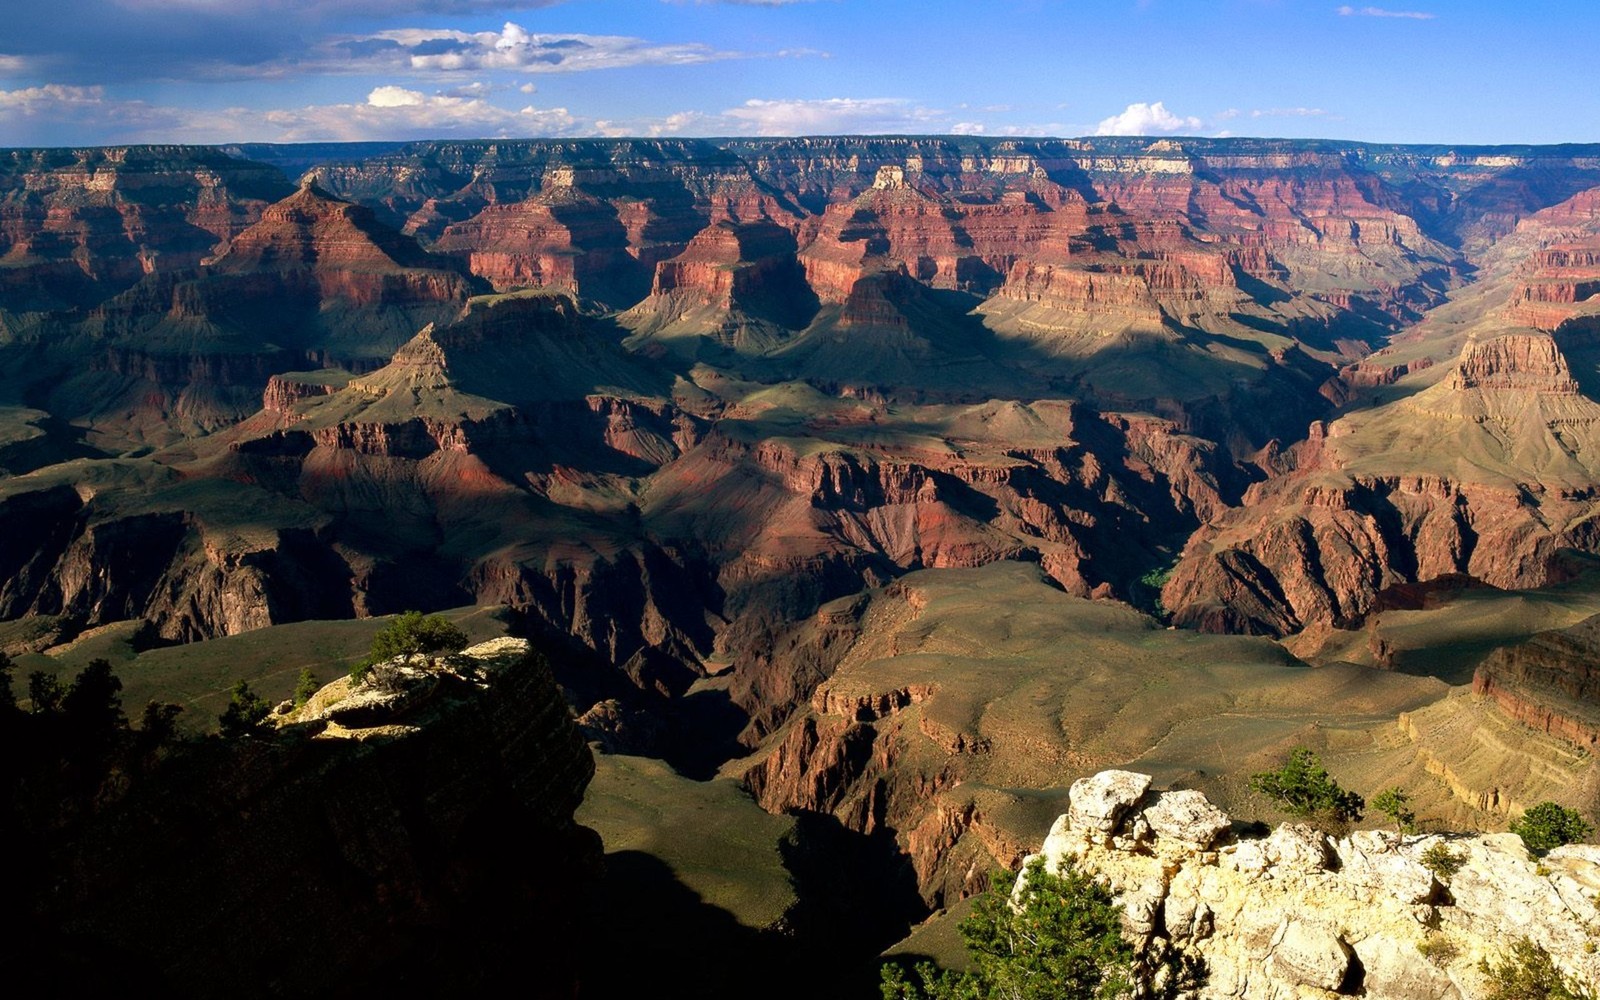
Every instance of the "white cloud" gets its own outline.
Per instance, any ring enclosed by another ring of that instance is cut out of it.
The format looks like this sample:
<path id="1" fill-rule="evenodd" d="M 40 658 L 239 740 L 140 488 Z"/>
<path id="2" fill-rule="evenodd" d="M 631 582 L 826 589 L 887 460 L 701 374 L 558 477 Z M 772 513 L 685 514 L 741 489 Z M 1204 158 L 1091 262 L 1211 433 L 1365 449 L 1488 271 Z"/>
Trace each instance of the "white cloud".
<path id="1" fill-rule="evenodd" d="M 368 95 L 367 104 L 373 107 L 385 108 L 421 106 L 426 103 L 426 96 L 420 92 L 391 85 L 376 87 Z"/>
<path id="2" fill-rule="evenodd" d="M 537 89 L 536 85 L 531 82 L 525 82 L 517 88 L 522 94 L 531 94 L 535 93 Z"/>
<path id="3" fill-rule="evenodd" d="M 1342 16 L 1358 16 L 1423 20 L 1435 19 L 1437 15 L 1428 12 L 1414 11 L 1397 11 L 1371 6 L 1366 6 L 1358 8 L 1346 5 L 1336 8 L 1336 13 Z"/>
<path id="4" fill-rule="evenodd" d="M 741 106 L 724 111 L 721 116 L 734 124 L 739 133 L 772 136 L 850 133 L 893 133 L 930 131 L 930 124 L 939 120 L 942 112 L 912 105 L 909 101 L 897 98 L 831 98 L 812 100 L 748 100 Z"/>
<path id="5" fill-rule="evenodd" d="M 237 108 L 214 110 L 153 106 L 144 102 L 109 99 L 101 88 L 53 85 L 0 92 L 0 129 L 22 144 L 58 145 L 85 142 L 125 142 L 350 141 L 380 139 L 538 137 L 598 134 L 592 122 L 573 115 L 565 108 L 504 108 L 481 98 L 431 94 L 391 85 L 373 88 L 364 103 L 332 104 L 268 110 Z"/>
<path id="6" fill-rule="evenodd" d="M 72 114 L 76 110 L 98 107 L 104 103 L 104 89 L 98 86 L 83 87 L 54 84 L 7 91 L 0 90 L 0 123 L 13 116 Z"/>
<path id="7" fill-rule="evenodd" d="M 1321 117 L 1328 116 L 1328 112 L 1320 108 L 1294 107 L 1287 108 L 1253 109 L 1250 113 L 1251 118 L 1278 117 Z"/>
<path id="8" fill-rule="evenodd" d="M 410 139 L 438 137 L 481 138 L 560 136 L 591 133 L 591 127 L 562 108 L 542 109 L 530 105 L 513 111 L 482 99 L 423 94 L 397 87 L 375 88 L 365 104 L 318 105 L 259 113 L 241 112 L 234 117 L 252 130 L 251 134 L 279 141 Z"/>
<path id="9" fill-rule="evenodd" d="M 513 22 L 506 22 L 499 31 L 467 32 L 450 29 L 407 28 L 332 39 L 316 57 L 318 71 L 334 73 L 352 73 L 409 71 L 426 74 L 492 71 L 528 73 L 574 72 L 645 65 L 687 65 L 743 57 L 744 53 L 720 50 L 703 43 L 655 43 L 632 36 L 534 33 Z"/>
<path id="10" fill-rule="evenodd" d="M 1161 101 L 1151 103 L 1131 103 L 1122 113 L 1102 120 L 1096 128 L 1096 135 L 1135 135 L 1166 134 L 1198 130 L 1202 125 L 1201 119 L 1193 117 L 1181 117 L 1170 112 Z"/>
<path id="11" fill-rule="evenodd" d="M 354 101 L 265 110 L 243 108 L 197 109 L 155 105 L 109 97 L 102 88 L 57 85 L 0 91 L 0 133 L 15 145 L 72 145 L 77 143 L 408 140 L 427 138 L 482 138 L 607 136 L 742 135 L 770 136 L 866 133 L 1024 134 L 1033 135 L 1063 134 L 1060 123 L 1007 126 L 920 105 L 903 98 L 753 99 L 719 112 L 686 110 L 661 117 L 626 119 L 593 118 L 564 107 L 508 107 L 496 102 L 521 88 L 478 83 L 428 90 L 396 83 L 376 86 Z"/>

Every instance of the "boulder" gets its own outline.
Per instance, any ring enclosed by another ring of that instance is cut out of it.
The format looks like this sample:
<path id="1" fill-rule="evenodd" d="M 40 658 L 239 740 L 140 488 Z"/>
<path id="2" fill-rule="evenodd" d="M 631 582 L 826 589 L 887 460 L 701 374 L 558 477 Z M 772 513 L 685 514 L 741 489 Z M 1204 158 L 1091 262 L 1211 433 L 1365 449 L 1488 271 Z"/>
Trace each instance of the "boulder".
<path id="1" fill-rule="evenodd" d="M 1279 827 L 1262 842 L 1263 853 L 1269 865 L 1296 872 L 1312 872 L 1327 870 L 1330 856 L 1328 838 L 1324 834 L 1305 824 L 1286 824 Z"/>
<path id="2" fill-rule="evenodd" d="M 1119 770 L 1107 770 L 1075 782 L 1070 788 L 1068 818 L 1071 829 L 1101 843 L 1107 841 L 1116 831 L 1129 810 L 1142 798 L 1151 785 L 1152 776 Z"/>
<path id="3" fill-rule="evenodd" d="M 1363 986 L 1368 997 L 1381 997 L 1387 1000 L 1458 1000 L 1461 994 L 1448 975 L 1421 957 L 1414 943 L 1397 940 L 1387 935 L 1375 934 L 1353 944 L 1353 949 L 1363 971 Z"/>
<path id="4" fill-rule="evenodd" d="M 1399 840 L 1395 835 L 1380 831 L 1361 831 L 1335 844 L 1342 876 L 1349 884 L 1392 897 L 1405 904 L 1420 904 L 1430 902 L 1438 888 L 1433 874 L 1416 860 L 1401 853 Z"/>
<path id="5" fill-rule="evenodd" d="M 1172 895 L 1167 898 L 1162 910 L 1163 927 L 1168 938 L 1178 944 L 1201 940 L 1209 936 L 1213 929 L 1213 913 L 1210 907 L 1203 899 L 1193 895 Z"/>
<path id="6" fill-rule="evenodd" d="M 1323 924 L 1297 919 L 1291 919 L 1280 926 L 1265 966 L 1269 974 L 1287 984 L 1308 986 L 1331 991 L 1337 990 L 1350 970 L 1351 950 L 1333 929 Z"/>
<path id="7" fill-rule="evenodd" d="M 1143 811 L 1142 818 L 1159 839 L 1174 841 L 1198 850 L 1209 849 L 1231 826 L 1231 819 L 1227 814 L 1210 803 L 1204 794 L 1195 790 L 1177 790 L 1158 793 L 1154 802 Z"/>

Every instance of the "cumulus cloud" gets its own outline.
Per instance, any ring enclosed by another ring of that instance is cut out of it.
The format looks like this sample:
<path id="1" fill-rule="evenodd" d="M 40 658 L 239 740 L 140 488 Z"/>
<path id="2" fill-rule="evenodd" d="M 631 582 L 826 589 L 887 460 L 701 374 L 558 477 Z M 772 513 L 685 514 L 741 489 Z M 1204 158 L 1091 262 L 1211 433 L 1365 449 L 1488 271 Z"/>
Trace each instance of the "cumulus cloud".
<path id="1" fill-rule="evenodd" d="M 902 98 L 752 99 L 720 111 L 685 110 L 663 116 L 627 119 L 601 118 L 563 107 L 544 108 L 511 99 L 520 88 L 474 83 L 436 89 L 391 83 L 372 87 L 358 100 L 275 109 L 166 107 L 112 97 L 105 88 L 53 85 L 0 92 L 0 134 L 16 145 L 142 142 L 340 141 L 523 137 L 848 134 L 853 133 L 1060 134 L 1060 124 L 999 127 L 969 114 L 926 107 Z"/>
<path id="2" fill-rule="evenodd" d="M 0 90 L 0 121 L 16 116 L 51 115 L 61 113 L 71 113 L 73 109 L 94 108 L 104 103 L 104 88 L 96 86 L 83 87 L 54 84 L 12 90 Z"/>
<path id="3" fill-rule="evenodd" d="M 1096 128 L 1096 135 L 1137 135 L 1168 134 L 1198 130 L 1202 125 L 1201 119 L 1193 117 L 1181 117 L 1169 111 L 1161 100 L 1153 103 L 1133 102 L 1121 113 L 1102 120 Z"/>
<path id="4" fill-rule="evenodd" d="M 535 33 L 513 22 L 506 22 L 499 31 L 467 32 L 450 29 L 407 28 L 331 39 L 314 57 L 321 72 L 366 73 L 377 71 L 406 71 L 425 74 L 476 72 L 563 73 L 646 65 L 687 65 L 740 57 L 742 53 L 719 50 L 703 43 L 654 43 L 638 37 L 568 33 Z"/>
<path id="5" fill-rule="evenodd" d="M 355 33 L 347 29 L 352 18 L 382 17 L 392 26 L 400 16 L 481 13 L 492 9 L 545 7 L 557 0 L 337 0 L 52 0 L 48 3 L 30 1 L 6 12 L 0 40 L 0 77 L 92 84 L 150 80 L 221 80 L 351 74 L 424 76 L 487 70 L 550 73 L 644 65 L 692 64 L 747 55 L 696 42 L 660 43 L 625 35 L 535 32 L 513 21 L 496 31 L 466 31 L 447 28 L 411 28 Z M 808 55 L 799 50 L 782 55 Z"/>
<path id="6" fill-rule="evenodd" d="M 1342 16 L 1358 16 L 1423 20 L 1433 20 L 1437 15 L 1428 12 L 1414 11 L 1396 11 L 1373 6 L 1354 7 L 1349 5 L 1344 5 L 1336 8 L 1336 13 Z"/>
<path id="7" fill-rule="evenodd" d="M 263 136 L 272 141 L 411 139 L 430 137 L 487 138 L 561 136 L 592 133 L 592 125 L 573 116 L 566 108 L 539 109 L 530 105 L 515 110 L 495 105 L 480 97 L 455 97 L 441 94 L 431 95 L 395 86 L 375 87 L 364 104 L 317 105 L 257 113 L 243 112 L 232 115 L 233 127 L 245 125 L 253 136 Z"/>
<path id="8" fill-rule="evenodd" d="M 368 96 L 367 105 L 383 108 L 422 106 L 428 99 L 420 92 L 392 85 L 385 85 L 373 89 Z"/>

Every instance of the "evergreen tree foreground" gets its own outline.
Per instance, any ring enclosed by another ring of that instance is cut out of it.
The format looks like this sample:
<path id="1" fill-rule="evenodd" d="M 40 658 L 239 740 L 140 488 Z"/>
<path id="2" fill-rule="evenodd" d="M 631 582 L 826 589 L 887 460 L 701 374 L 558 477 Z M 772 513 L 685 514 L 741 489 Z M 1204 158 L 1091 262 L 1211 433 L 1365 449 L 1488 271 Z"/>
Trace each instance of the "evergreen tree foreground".
<path id="1" fill-rule="evenodd" d="M 402 657 L 425 655 L 432 659 L 435 654 L 457 652 L 467 646 L 468 638 L 462 630 L 439 614 L 425 615 L 419 611 L 408 611 L 398 616 L 374 636 L 368 656 L 353 667 L 350 677 L 359 684 L 376 664 Z"/>
<path id="2" fill-rule="evenodd" d="M 1593 833 L 1593 828 L 1577 810 L 1563 807 L 1554 802 L 1544 801 L 1530 808 L 1517 820 L 1510 825 L 1510 832 L 1517 834 L 1531 854 L 1541 855 L 1557 847 L 1582 841 Z"/>
<path id="3" fill-rule="evenodd" d="M 1304 746 L 1292 751 L 1286 763 L 1279 770 L 1258 772 L 1249 779 L 1250 789 L 1269 797 L 1290 815 L 1332 826 L 1343 826 L 1361 819 L 1365 808 L 1364 798 L 1357 793 L 1343 789 L 1327 772 L 1314 751 Z"/>
<path id="4" fill-rule="evenodd" d="M 1054 872 L 1046 869 L 1043 859 L 1034 859 L 1020 876 L 997 873 L 989 890 L 976 899 L 972 915 L 960 923 L 959 931 L 971 957 L 971 967 L 962 972 L 940 969 L 929 962 L 919 963 L 909 975 L 900 965 L 886 963 L 881 972 L 881 994 L 884 1000 L 984 1000 L 1001 997 L 1011 1000 L 1108 1000 L 1134 996 L 1142 977 L 1139 956 L 1122 934 L 1121 912 L 1108 889 L 1064 860 Z M 1174 955 L 1159 974 L 1151 977 L 1160 987 L 1149 996 L 1175 996 L 1198 987 L 1204 978 L 1199 962 Z"/>

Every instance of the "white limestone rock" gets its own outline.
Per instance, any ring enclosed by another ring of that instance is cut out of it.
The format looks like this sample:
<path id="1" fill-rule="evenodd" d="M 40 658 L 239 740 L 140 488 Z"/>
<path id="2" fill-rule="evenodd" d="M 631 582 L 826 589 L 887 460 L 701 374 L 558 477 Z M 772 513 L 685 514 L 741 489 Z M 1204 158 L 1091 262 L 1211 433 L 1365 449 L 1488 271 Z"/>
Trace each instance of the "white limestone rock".
<path id="1" fill-rule="evenodd" d="M 1140 816 L 1159 839 L 1171 841 L 1200 850 L 1208 849 L 1231 828 L 1231 819 L 1226 813 L 1211 804 L 1203 793 L 1195 790 L 1177 790 L 1157 793 L 1154 803 L 1144 809 Z"/>
<path id="2" fill-rule="evenodd" d="M 1290 919 L 1280 926 L 1265 966 L 1269 974 L 1287 984 L 1309 986 L 1334 992 L 1344 981 L 1350 967 L 1351 951 L 1335 930 L 1323 922 L 1310 919 Z"/>
<path id="3" fill-rule="evenodd" d="M 1291 872 L 1304 873 L 1327 871 L 1330 859 L 1328 836 L 1306 824 L 1285 824 L 1273 831 L 1262 843 L 1262 851 L 1269 865 Z"/>
<path id="4" fill-rule="evenodd" d="M 1044 845 L 1047 859 L 1069 856 L 1107 886 L 1123 905 L 1127 930 L 1152 956 L 1177 947 L 1202 959 L 1210 976 L 1196 1000 L 1330 1000 L 1359 979 L 1363 995 L 1376 1000 L 1479 1000 L 1483 986 L 1479 962 L 1504 958 L 1510 943 L 1526 935 L 1545 948 L 1563 973 L 1581 983 L 1600 982 L 1600 955 L 1585 950 L 1600 928 L 1600 845 L 1575 845 L 1552 851 L 1539 863 L 1531 859 L 1514 835 L 1401 837 L 1388 832 L 1359 832 L 1336 843 L 1303 823 L 1282 826 L 1267 836 L 1209 850 L 1175 836 L 1159 804 L 1174 793 L 1149 794 L 1148 785 L 1123 771 L 1088 778 L 1073 790 L 1073 812 L 1058 819 Z M 1461 854 L 1465 863 L 1444 892 L 1419 859 L 1428 848 L 1442 841 Z M 1425 956 L 1418 946 L 1445 939 L 1454 949 Z M 1142 821 L 1154 836 L 1138 841 L 1132 836 Z M 1183 812 L 1208 813 L 1202 796 Z"/>
<path id="5" fill-rule="evenodd" d="M 1341 878 L 1349 884 L 1392 897 L 1405 904 L 1423 904 L 1431 901 L 1439 890 L 1433 874 L 1418 861 L 1401 852 L 1404 840 L 1398 835 L 1382 831 L 1359 831 L 1333 845 L 1340 862 Z"/>
<path id="6" fill-rule="evenodd" d="M 1107 770 L 1074 782 L 1069 791 L 1069 825 L 1072 830 L 1095 842 L 1103 844 L 1114 834 L 1129 811 L 1145 794 L 1152 782 L 1151 776 L 1120 770 Z"/>
<path id="7" fill-rule="evenodd" d="M 1386 935 L 1375 934 L 1353 943 L 1352 948 L 1363 970 L 1362 984 L 1368 997 L 1390 1000 L 1459 1000 L 1461 994 L 1448 975 L 1424 958 L 1412 941 L 1401 941 Z"/>

